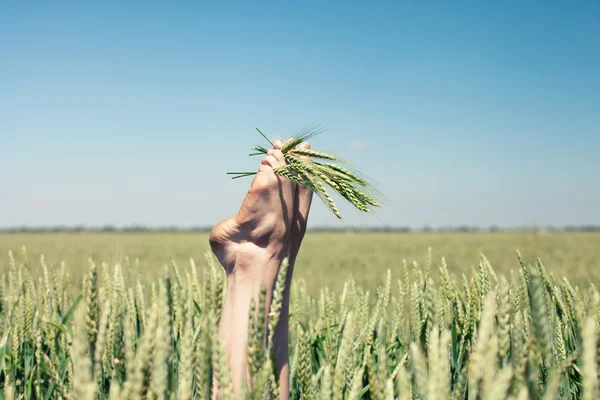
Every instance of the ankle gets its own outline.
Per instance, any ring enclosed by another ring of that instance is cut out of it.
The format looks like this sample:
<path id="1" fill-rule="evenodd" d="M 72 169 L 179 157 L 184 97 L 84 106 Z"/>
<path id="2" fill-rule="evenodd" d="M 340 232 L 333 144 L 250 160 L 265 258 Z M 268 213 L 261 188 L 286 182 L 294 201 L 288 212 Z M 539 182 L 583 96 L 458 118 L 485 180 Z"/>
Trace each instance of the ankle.
<path id="1" fill-rule="evenodd" d="M 260 291 L 260 286 L 265 285 L 268 292 L 272 291 L 281 263 L 284 257 L 282 249 L 261 248 L 250 243 L 236 245 L 235 260 L 230 260 L 234 263 L 228 267 L 224 265 L 226 267 L 228 280 L 240 285 L 252 285 L 256 290 Z"/>

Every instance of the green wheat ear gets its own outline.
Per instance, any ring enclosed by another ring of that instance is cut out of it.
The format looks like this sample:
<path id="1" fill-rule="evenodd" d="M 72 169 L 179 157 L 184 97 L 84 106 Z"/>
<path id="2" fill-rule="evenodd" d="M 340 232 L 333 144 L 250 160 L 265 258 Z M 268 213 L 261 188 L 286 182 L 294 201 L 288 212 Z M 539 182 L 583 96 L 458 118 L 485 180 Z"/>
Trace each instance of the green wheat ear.
<path id="1" fill-rule="evenodd" d="M 337 218 L 342 219 L 341 214 L 327 188 L 331 189 L 355 208 L 363 212 L 370 213 L 374 207 L 380 207 L 382 196 L 371 179 L 359 173 L 354 172 L 342 165 L 345 162 L 334 155 L 314 149 L 301 149 L 296 147 L 300 144 L 316 136 L 324 131 L 323 126 L 307 126 L 295 135 L 292 140 L 283 147 L 281 151 L 285 154 L 286 165 L 277 168 L 273 171 L 278 175 L 308 187 L 320 198 L 327 207 Z M 257 172 L 227 172 L 233 179 L 237 179 L 255 175 Z M 267 154 L 268 148 L 261 145 L 255 145 L 250 156 Z M 273 143 L 268 138 L 260 129 L 256 128 L 258 132 L 272 147 Z M 311 160 L 327 160 L 329 163 L 321 163 Z"/>

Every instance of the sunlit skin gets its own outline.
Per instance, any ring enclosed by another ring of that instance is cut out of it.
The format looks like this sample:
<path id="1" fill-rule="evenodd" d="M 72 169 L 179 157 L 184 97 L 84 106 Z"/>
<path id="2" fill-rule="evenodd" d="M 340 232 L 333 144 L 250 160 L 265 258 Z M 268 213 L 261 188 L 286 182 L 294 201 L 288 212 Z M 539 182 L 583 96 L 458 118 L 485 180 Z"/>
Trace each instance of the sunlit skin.
<path id="1" fill-rule="evenodd" d="M 251 298 L 257 299 L 263 284 L 267 289 L 267 307 L 270 305 L 275 281 L 281 263 L 285 257 L 289 257 L 289 266 L 280 319 L 273 336 L 273 342 L 280 383 L 279 399 L 289 399 L 289 366 L 288 343 L 289 307 L 290 288 L 295 261 L 304 236 L 312 198 L 312 190 L 274 174 L 274 169 L 286 164 L 282 153 L 283 141 L 276 141 L 263 159 L 237 214 L 219 223 L 212 231 L 210 237 L 211 248 L 227 273 L 227 291 L 219 327 L 219 335 L 224 344 L 231 371 L 235 397 L 239 395 L 243 380 L 249 381 L 249 371 L 246 363 L 248 326 Z M 311 144 L 304 142 L 297 147 L 309 149 Z"/>

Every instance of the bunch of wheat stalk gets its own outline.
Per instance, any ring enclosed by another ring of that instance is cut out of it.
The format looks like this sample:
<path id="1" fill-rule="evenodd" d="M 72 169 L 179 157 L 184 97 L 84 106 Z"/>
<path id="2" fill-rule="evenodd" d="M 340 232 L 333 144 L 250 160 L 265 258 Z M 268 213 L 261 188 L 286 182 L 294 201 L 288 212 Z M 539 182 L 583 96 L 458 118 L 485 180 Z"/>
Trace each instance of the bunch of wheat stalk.
<path id="1" fill-rule="evenodd" d="M 600 319 L 600 295 L 593 285 L 587 288 L 572 287 L 567 279 L 548 274 L 541 261 L 530 265 L 522 260 L 509 279 L 497 275 L 484 256 L 471 275 L 454 280 L 443 257 L 436 265 L 430 255 L 423 266 L 402 261 L 395 267 L 400 276 L 394 280 L 390 270 L 379 288 L 364 288 L 349 277 L 340 293 L 323 286 L 314 298 L 304 280 L 295 281 L 290 296 L 290 397 L 294 399 L 404 399 L 597 399 L 600 357 L 599 335 Z M 0 399 L 67 399 L 80 400 L 179 399 L 233 399 L 232 383 L 224 349 L 216 331 L 226 289 L 223 270 L 209 254 L 203 267 L 197 267 L 193 259 L 185 269 L 172 262 L 157 281 L 143 283 L 139 263 L 125 259 L 123 265 L 91 264 L 80 285 L 72 285 L 66 265 L 48 266 L 44 258 L 32 265 L 24 249 L 18 262 L 10 253 L 8 267 L 0 279 Z M 271 337 L 282 307 L 287 268 L 282 264 L 269 308 L 264 290 L 250 312 L 247 357 L 251 381 L 239 397 L 243 399 L 277 398 L 279 385 L 270 349 Z"/>
<path id="2" fill-rule="evenodd" d="M 344 166 L 344 161 L 335 156 L 318 150 L 297 148 L 297 146 L 322 132 L 323 128 L 311 126 L 303 129 L 289 141 L 285 143 L 282 149 L 286 164 L 275 169 L 276 174 L 308 187 L 320 198 L 334 215 L 340 219 L 342 218 L 341 214 L 332 197 L 327 190 L 328 187 L 357 209 L 363 212 L 371 212 L 373 207 L 379 207 L 382 196 L 372 180 L 360 173 L 351 171 L 348 166 Z M 252 150 L 251 156 L 267 154 L 268 149 L 258 144 Z M 250 176 L 257 174 L 254 172 L 229 172 L 233 179 Z M 272 142 L 257 128 L 258 132 L 273 146 Z"/>

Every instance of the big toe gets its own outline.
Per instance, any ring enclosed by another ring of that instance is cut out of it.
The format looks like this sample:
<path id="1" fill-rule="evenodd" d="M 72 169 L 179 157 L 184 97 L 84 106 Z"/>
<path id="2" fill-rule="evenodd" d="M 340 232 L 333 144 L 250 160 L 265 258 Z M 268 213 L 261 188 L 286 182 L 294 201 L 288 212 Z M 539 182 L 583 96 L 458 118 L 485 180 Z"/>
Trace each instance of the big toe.
<path id="1" fill-rule="evenodd" d="M 264 164 L 259 167 L 258 172 L 255 176 L 251 183 L 250 190 L 254 192 L 263 192 L 268 190 L 271 182 L 275 181 L 275 174 L 272 167 L 269 165 Z"/>

